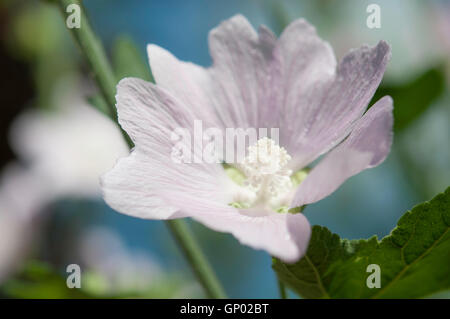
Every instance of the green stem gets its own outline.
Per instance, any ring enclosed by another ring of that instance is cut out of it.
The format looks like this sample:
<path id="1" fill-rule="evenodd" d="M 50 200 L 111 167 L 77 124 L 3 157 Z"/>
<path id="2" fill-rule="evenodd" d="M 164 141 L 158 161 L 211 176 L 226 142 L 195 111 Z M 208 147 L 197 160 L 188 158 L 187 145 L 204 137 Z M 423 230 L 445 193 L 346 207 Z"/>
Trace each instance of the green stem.
<path id="1" fill-rule="evenodd" d="M 103 47 L 95 35 L 91 27 L 88 19 L 83 9 L 81 9 L 80 15 L 81 23 L 80 28 L 72 28 L 71 31 L 75 38 L 90 66 L 94 73 L 97 83 L 104 98 L 108 105 L 109 115 L 118 125 L 117 114 L 115 105 L 116 81 L 114 74 Z M 192 234 L 184 221 L 180 220 L 171 220 L 166 222 L 177 243 L 182 250 L 193 271 L 205 290 L 208 296 L 212 298 L 226 298 L 224 291 L 216 276 Z M 80 0 L 58 0 L 59 6 L 65 20 L 70 13 L 66 13 L 66 9 L 70 4 L 75 4 L 82 8 Z M 134 146 L 125 131 L 122 132 L 130 147 Z"/>
<path id="2" fill-rule="evenodd" d="M 72 4 L 78 5 L 80 8 L 80 28 L 71 28 L 72 33 L 81 51 L 84 55 L 95 78 L 101 93 L 108 107 L 108 115 L 113 121 L 117 122 L 117 111 L 115 105 L 116 79 L 105 52 L 101 43 L 97 38 L 91 27 L 87 16 L 79 0 L 58 0 L 59 6 L 65 20 L 71 13 L 67 13 L 67 8 Z M 133 143 L 127 133 L 119 126 L 119 128 L 123 136 L 130 148 L 134 146 Z"/>
<path id="3" fill-rule="evenodd" d="M 182 250 L 186 258 L 191 265 L 195 265 L 193 268 L 195 274 L 205 289 L 208 295 L 213 298 L 226 298 L 225 292 L 218 281 L 210 265 L 204 260 L 204 256 L 198 244 L 194 239 L 190 232 L 186 223 L 179 219 L 168 221 L 167 225 L 172 234 Z"/>
<path id="4" fill-rule="evenodd" d="M 279 278 L 278 280 L 278 285 L 280 297 L 282 299 L 287 299 L 287 293 L 285 285 Z"/>
<path id="5" fill-rule="evenodd" d="M 84 10 L 80 9 L 80 28 L 74 28 L 70 29 L 87 60 L 89 64 L 90 68 L 93 72 L 100 90 L 108 105 L 112 118 L 116 120 L 117 114 L 115 104 L 116 80 L 113 72 L 110 66 L 106 55 L 104 49 L 92 30 Z M 69 5 L 73 4 L 78 5 L 81 9 L 81 4 L 79 0 L 60 0 L 59 5 L 64 17 L 67 18 L 69 14 L 66 11 Z"/>

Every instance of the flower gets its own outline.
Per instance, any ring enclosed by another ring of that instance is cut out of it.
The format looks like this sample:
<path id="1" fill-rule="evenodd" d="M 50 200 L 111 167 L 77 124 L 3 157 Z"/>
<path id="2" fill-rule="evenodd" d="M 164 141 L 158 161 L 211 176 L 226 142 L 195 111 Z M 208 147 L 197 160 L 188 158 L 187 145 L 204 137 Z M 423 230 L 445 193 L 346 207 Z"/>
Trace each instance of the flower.
<path id="1" fill-rule="evenodd" d="M 304 20 L 296 20 L 287 27 L 278 40 L 264 25 L 256 32 L 242 15 L 237 15 L 222 23 L 209 33 L 209 45 L 214 65 L 208 68 L 180 61 L 167 51 L 155 45 L 148 45 L 149 61 L 157 85 L 134 78 L 125 78 L 118 84 L 116 97 L 119 122 L 134 141 L 135 147 L 129 156 L 120 160 L 113 169 L 102 177 L 102 189 L 106 202 L 117 211 L 141 218 L 164 219 L 190 217 L 217 231 L 232 233 L 241 243 L 257 249 L 263 249 L 286 262 L 295 262 L 305 254 L 312 228 L 302 213 L 287 213 L 287 209 L 298 207 L 318 201 L 332 193 L 348 178 L 367 168 L 380 164 L 389 152 L 392 139 L 392 101 L 390 97 L 383 97 L 366 112 L 366 108 L 380 82 L 390 55 L 390 47 L 383 40 L 374 47 L 364 46 L 347 54 L 337 66 L 331 47 L 317 36 L 315 29 Z M 249 148 L 246 158 L 236 166 L 244 173 L 245 183 L 237 183 L 229 178 L 225 167 L 220 164 L 202 163 L 175 163 L 169 159 L 172 147 L 171 134 L 178 127 L 193 129 L 193 122 L 200 118 L 207 127 L 230 128 L 279 128 L 279 145 L 270 138 L 263 138 Z M 299 185 L 297 177 L 304 173 L 303 169 L 324 154 L 326 154 Z"/>
<path id="2" fill-rule="evenodd" d="M 4 168 L 0 177 L 0 283 L 15 271 L 20 263 L 29 251 L 29 244 L 32 240 L 34 236 L 34 230 L 37 226 L 39 213 L 46 198 L 39 180 L 30 172 L 19 165 L 10 163 L 6 168 Z"/>
<path id="3" fill-rule="evenodd" d="M 95 197 L 100 195 L 99 176 L 113 166 L 117 158 L 127 154 L 127 147 L 116 125 L 84 102 L 80 93 L 64 91 L 56 102 L 58 108 L 53 112 L 33 110 L 20 115 L 13 124 L 11 138 L 11 145 L 19 156 L 19 161 L 26 164 L 11 163 L 2 172 L 0 179 L 0 281 L 4 280 L 16 270 L 30 251 L 34 238 L 42 231 L 41 222 L 47 205 L 63 196 L 78 196 Z"/>
<path id="4" fill-rule="evenodd" d="M 58 107 L 53 111 L 31 110 L 22 114 L 15 121 L 11 130 L 11 145 L 22 160 L 27 163 L 31 172 L 45 181 L 46 194 L 53 200 L 64 196 L 95 197 L 100 196 L 99 177 L 113 166 L 118 158 L 128 153 L 128 148 L 119 130 L 113 122 L 84 101 L 81 91 L 64 89 L 57 97 L 55 103 Z"/>

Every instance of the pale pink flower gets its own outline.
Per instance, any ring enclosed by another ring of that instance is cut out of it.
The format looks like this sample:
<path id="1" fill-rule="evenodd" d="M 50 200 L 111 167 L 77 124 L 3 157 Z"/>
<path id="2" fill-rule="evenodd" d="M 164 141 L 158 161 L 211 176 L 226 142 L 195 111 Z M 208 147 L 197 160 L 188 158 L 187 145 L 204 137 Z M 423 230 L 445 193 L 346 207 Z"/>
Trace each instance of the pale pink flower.
<path id="1" fill-rule="evenodd" d="M 34 238 L 35 233 L 33 229 L 38 228 L 40 211 L 47 199 L 45 193 L 45 189 L 39 179 L 33 173 L 19 165 L 14 163 L 9 165 L 2 170 L 0 177 L 0 284 L 12 274 L 18 268 L 20 264 L 30 251 L 30 243 Z"/>
<path id="2" fill-rule="evenodd" d="M 298 20 L 289 25 L 277 40 L 270 30 L 261 26 L 257 33 L 245 18 L 239 15 L 222 23 L 209 33 L 209 43 L 213 64 L 209 69 L 177 60 L 172 54 L 155 45 L 148 45 L 150 63 L 157 85 L 133 78 L 124 79 L 118 84 L 117 105 L 120 124 L 132 138 L 136 146 L 128 157 L 121 159 L 112 170 L 102 178 L 102 187 L 106 203 L 120 212 L 138 217 L 152 219 L 166 219 L 190 217 L 217 231 L 232 233 L 241 243 L 257 249 L 263 249 L 287 262 L 297 261 L 306 251 L 311 231 L 310 225 L 302 213 L 281 213 L 275 211 L 285 203 L 292 208 L 319 201 L 334 191 L 348 178 L 367 168 L 380 164 L 389 153 L 392 137 L 392 100 L 388 97 L 382 98 L 365 113 L 368 104 L 380 82 L 390 55 L 390 47 L 382 41 L 374 47 L 364 46 L 348 53 L 338 66 L 331 47 L 317 36 L 315 29 L 304 20 Z M 252 188 L 241 186 L 230 179 L 221 164 L 193 163 L 174 163 L 170 157 L 172 149 L 171 132 L 179 127 L 192 128 L 195 119 L 201 119 L 207 127 L 232 128 L 279 128 L 281 148 L 270 140 L 262 139 L 248 151 L 251 157 L 256 147 L 263 148 L 274 147 L 283 151 L 263 159 L 272 161 L 269 172 L 258 170 L 258 166 L 243 165 Z M 289 182 L 288 175 L 308 166 L 322 154 L 326 154 L 296 189 Z M 237 202 L 244 205 L 229 205 Z"/>
<path id="3" fill-rule="evenodd" d="M 61 197 L 70 196 L 96 197 L 100 195 L 99 176 L 112 167 L 117 158 L 127 154 L 127 147 L 116 125 L 110 120 L 85 103 L 78 91 L 68 94 L 67 90 L 61 90 L 55 102 L 58 108 L 52 112 L 37 110 L 30 110 L 19 116 L 12 125 L 11 145 L 25 166 L 13 163 L 1 172 L 0 177 L 0 282 L 20 267 L 22 261 L 30 251 L 34 238 L 42 231 L 40 221 L 47 205 Z"/>
<path id="4" fill-rule="evenodd" d="M 27 163 L 31 172 L 40 177 L 45 186 L 46 192 L 51 201 L 65 196 L 82 197 L 100 197 L 99 177 L 112 167 L 118 158 L 127 154 L 128 150 L 127 146 L 114 122 L 106 117 L 87 103 L 79 90 L 68 91 L 63 89 L 55 98 L 56 109 L 51 112 L 34 109 L 21 114 L 13 123 L 11 133 L 11 145 L 22 160 Z"/>

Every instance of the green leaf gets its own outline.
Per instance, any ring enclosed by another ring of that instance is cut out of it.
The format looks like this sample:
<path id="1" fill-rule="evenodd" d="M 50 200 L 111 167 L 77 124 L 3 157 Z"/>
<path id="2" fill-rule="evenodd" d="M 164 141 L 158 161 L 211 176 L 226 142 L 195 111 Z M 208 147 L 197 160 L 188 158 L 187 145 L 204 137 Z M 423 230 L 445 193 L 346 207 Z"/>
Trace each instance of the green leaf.
<path id="1" fill-rule="evenodd" d="M 92 106 L 98 110 L 103 114 L 108 115 L 109 109 L 108 111 L 108 106 L 106 101 L 100 93 L 97 93 L 87 98 L 88 103 Z"/>
<path id="2" fill-rule="evenodd" d="M 39 299 L 82 298 L 88 298 L 92 297 L 80 289 L 69 289 L 66 284 L 66 280 L 63 275 L 55 271 L 49 264 L 39 261 L 28 261 L 25 265 L 21 272 L 18 276 L 8 280 L 2 285 L 1 290 L 3 294 L 10 298 L 35 298 Z"/>
<path id="3" fill-rule="evenodd" d="M 183 289 L 185 289 L 185 278 L 164 274 L 155 279 L 147 289 L 137 289 L 135 279 L 131 279 L 129 287 L 125 286 L 121 287 L 119 283 L 112 280 L 107 280 L 104 275 L 87 270 L 82 272 L 82 285 L 80 289 L 76 288 L 69 289 L 66 283 L 67 273 L 60 273 L 49 264 L 45 262 L 36 260 L 25 262 L 23 269 L 16 275 L 0 285 L 0 297 L 14 298 L 39 299 L 77 299 L 81 298 L 85 299 L 100 298 L 173 298 Z M 196 290 L 191 292 L 196 296 Z"/>
<path id="4" fill-rule="evenodd" d="M 118 81 L 123 78 L 128 77 L 135 77 L 140 78 L 147 81 L 153 82 L 153 78 L 151 73 L 150 68 L 143 56 L 132 40 L 132 39 L 126 36 L 121 36 L 117 38 L 114 44 L 112 53 L 112 57 L 115 74 Z"/>
<path id="5" fill-rule="evenodd" d="M 377 101 L 383 96 L 388 95 L 392 97 L 394 101 L 394 130 L 399 131 L 404 129 L 424 112 L 436 99 L 440 97 L 445 90 L 445 71 L 441 64 L 426 71 L 415 78 L 410 82 L 399 85 L 388 85 L 382 84 L 373 97 L 372 103 Z"/>
<path id="6" fill-rule="evenodd" d="M 365 240 L 350 240 L 341 239 L 324 227 L 314 226 L 308 250 L 305 256 L 295 264 L 286 264 L 274 258 L 273 267 L 282 281 L 304 298 L 421 298 L 450 289 L 450 186 L 445 192 L 438 195 L 430 201 L 418 205 L 403 215 L 399 221 L 396 228 L 387 236 L 380 241 L 375 237 Z M 381 272 L 381 288 L 368 288 L 365 281 L 373 272 L 367 272 L 367 267 L 372 264 L 380 265 Z"/>

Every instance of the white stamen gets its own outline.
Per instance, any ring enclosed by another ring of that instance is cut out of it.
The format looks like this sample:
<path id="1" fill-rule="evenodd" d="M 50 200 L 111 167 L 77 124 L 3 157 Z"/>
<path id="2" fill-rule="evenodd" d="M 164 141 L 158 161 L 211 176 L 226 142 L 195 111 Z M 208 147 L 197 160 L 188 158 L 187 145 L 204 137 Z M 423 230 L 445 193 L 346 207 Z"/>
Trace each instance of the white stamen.
<path id="1" fill-rule="evenodd" d="M 249 206 L 262 206 L 273 209 L 272 204 L 276 199 L 287 194 L 292 188 L 292 184 L 290 176 L 293 172 L 286 167 L 291 157 L 284 148 L 279 146 L 270 138 L 265 137 L 258 140 L 256 144 L 248 148 L 248 155 L 239 165 L 246 177 L 245 186 L 255 193 L 255 198 Z"/>

